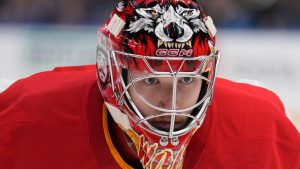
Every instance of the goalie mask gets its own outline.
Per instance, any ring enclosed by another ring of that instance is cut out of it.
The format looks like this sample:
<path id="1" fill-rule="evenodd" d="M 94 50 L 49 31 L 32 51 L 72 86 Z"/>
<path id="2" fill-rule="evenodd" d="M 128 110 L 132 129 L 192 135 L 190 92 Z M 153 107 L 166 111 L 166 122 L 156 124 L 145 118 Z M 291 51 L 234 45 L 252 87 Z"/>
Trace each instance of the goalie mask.
<path id="1" fill-rule="evenodd" d="M 215 38 L 216 30 L 210 17 L 205 15 L 197 2 L 192 0 L 122 0 L 117 6 L 104 26 L 98 29 L 97 68 L 98 84 L 106 105 L 115 122 L 127 133 L 134 143 L 140 160 L 144 168 L 182 168 L 185 151 L 192 136 L 201 125 L 205 117 L 205 113 L 212 97 L 213 89 L 219 57 L 218 51 L 215 50 Z"/>

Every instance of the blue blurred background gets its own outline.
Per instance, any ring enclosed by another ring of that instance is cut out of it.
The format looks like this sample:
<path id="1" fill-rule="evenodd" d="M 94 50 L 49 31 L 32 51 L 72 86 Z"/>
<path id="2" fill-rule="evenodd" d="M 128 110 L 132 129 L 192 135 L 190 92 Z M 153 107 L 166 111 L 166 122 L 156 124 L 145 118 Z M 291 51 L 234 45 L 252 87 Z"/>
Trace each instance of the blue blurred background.
<path id="1" fill-rule="evenodd" d="M 219 72 L 219 76 L 234 80 L 251 79 L 257 80 L 265 84 L 280 96 L 298 129 L 300 128 L 300 93 L 298 89 L 300 85 L 300 55 L 298 51 L 300 44 L 300 0 L 199 0 L 203 7 L 213 19 L 218 29 L 218 48 L 223 52 Z M 0 0 L 0 92 L 16 80 L 40 71 L 50 70 L 54 67 L 68 65 L 95 64 L 96 42 L 96 30 L 98 26 L 103 24 L 118 1 L 106 0 L 53 0 L 49 1 L 33 0 Z"/>
<path id="2" fill-rule="evenodd" d="M 116 5 L 117 1 L 105 0 L 53 0 L 49 1 L 31 0 L 0 0 L 0 22 L 8 24 L 62 24 L 91 25 L 103 23 L 109 14 L 112 8 Z M 266 28 L 295 29 L 299 29 L 300 25 L 300 0 L 218 0 L 200 0 L 200 2 L 204 8 L 214 19 L 218 27 L 235 28 Z"/>

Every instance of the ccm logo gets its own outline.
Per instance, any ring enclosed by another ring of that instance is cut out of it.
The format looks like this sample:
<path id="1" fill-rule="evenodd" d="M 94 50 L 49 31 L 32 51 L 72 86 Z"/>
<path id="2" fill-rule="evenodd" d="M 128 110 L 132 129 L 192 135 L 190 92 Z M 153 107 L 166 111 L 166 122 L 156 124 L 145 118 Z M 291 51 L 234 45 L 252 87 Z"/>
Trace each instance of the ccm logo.
<path id="1" fill-rule="evenodd" d="M 156 56 L 191 56 L 193 52 L 193 49 L 186 50 L 184 49 L 157 49 L 156 52 Z"/>

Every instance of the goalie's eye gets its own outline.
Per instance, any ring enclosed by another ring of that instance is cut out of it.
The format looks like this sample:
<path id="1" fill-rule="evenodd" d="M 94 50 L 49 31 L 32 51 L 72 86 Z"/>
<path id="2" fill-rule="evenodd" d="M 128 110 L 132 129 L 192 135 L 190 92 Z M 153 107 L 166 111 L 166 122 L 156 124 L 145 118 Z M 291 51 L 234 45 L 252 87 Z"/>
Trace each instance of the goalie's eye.
<path id="1" fill-rule="evenodd" d="M 144 83 L 148 84 L 149 85 L 153 85 L 158 83 L 159 82 L 157 78 L 146 78 L 148 79 L 144 79 Z"/>
<path id="2" fill-rule="evenodd" d="M 182 77 L 184 78 L 180 78 L 179 80 L 181 83 L 188 84 L 192 83 L 193 79 L 194 78 L 188 77 Z"/>

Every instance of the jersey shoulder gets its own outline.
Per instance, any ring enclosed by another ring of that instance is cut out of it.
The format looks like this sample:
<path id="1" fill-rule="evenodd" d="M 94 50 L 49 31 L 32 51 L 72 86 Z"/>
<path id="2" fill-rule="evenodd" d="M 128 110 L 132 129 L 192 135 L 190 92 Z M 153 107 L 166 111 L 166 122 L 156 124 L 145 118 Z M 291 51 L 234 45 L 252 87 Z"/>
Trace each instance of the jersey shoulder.
<path id="1" fill-rule="evenodd" d="M 19 80 L 16 82 L 6 90 L 0 94 L 0 111 L 1 123 L 14 123 L 18 121 L 34 121 L 58 126 L 62 125 L 61 120 L 65 120 L 79 117 L 84 105 L 88 98 L 89 92 L 96 83 L 96 73 L 94 64 L 87 66 L 76 66 L 55 68 L 51 71 L 38 73 L 26 78 Z M 68 116 L 64 113 L 62 112 L 68 112 Z"/>
<path id="2" fill-rule="evenodd" d="M 45 168 L 61 168 L 84 169 L 91 169 L 102 168 L 97 166 L 107 164 L 100 160 L 107 162 L 110 158 L 109 153 L 102 131 L 102 113 L 103 101 L 96 82 L 96 67 L 94 66 L 81 66 L 56 68 L 51 71 L 38 73 L 27 78 L 19 80 L 0 95 L 0 168 Z"/>
<path id="3" fill-rule="evenodd" d="M 232 109 L 233 108 L 237 110 L 243 110 L 246 108 L 252 111 L 257 112 L 263 111 L 270 112 L 274 112 L 279 113 L 284 115 L 285 113 L 284 107 L 279 97 L 272 91 L 261 85 L 254 85 L 249 83 L 237 82 L 221 78 L 217 78 L 215 86 L 214 95 L 214 99 L 217 103 L 219 105 L 223 107 L 226 105 L 230 105 Z M 266 113 L 261 115 L 267 115 Z"/>
<path id="4" fill-rule="evenodd" d="M 267 137 L 277 140 L 286 141 L 295 145 L 299 144 L 299 133 L 295 127 L 286 116 L 284 107 L 279 97 L 272 91 L 262 87 L 249 84 L 236 82 L 224 79 L 218 78 L 216 82 L 213 99 L 212 108 L 217 113 L 212 113 L 218 118 L 215 124 L 218 131 L 223 130 L 223 134 L 227 134 L 226 138 L 252 138 L 260 136 Z"/>

